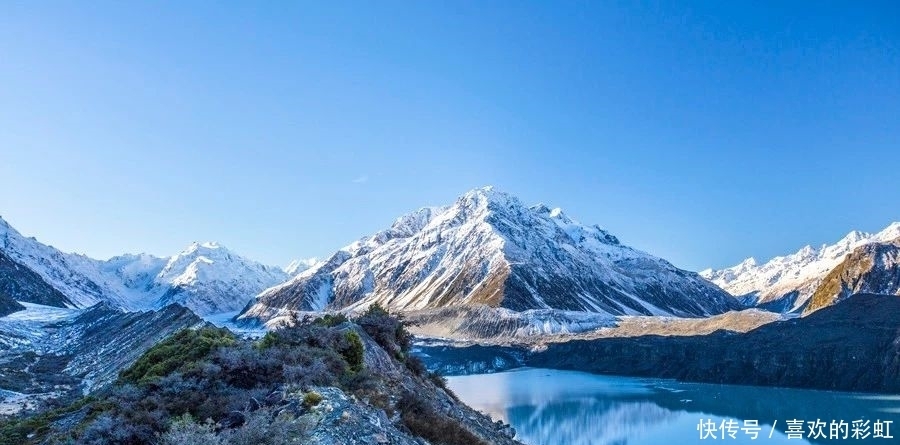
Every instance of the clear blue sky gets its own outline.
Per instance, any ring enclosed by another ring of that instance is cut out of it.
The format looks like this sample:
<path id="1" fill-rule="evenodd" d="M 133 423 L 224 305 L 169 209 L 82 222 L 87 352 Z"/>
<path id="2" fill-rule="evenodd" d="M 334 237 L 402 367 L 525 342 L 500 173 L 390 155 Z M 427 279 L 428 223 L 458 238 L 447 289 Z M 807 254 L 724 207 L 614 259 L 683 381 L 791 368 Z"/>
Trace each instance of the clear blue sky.
<path id="1" fill-rule="evenodd" d="M 900 2 L 610 2 L 357 2 L 96 2 L 0 2 L 0 214 L 21 231 L 65 250 L 104 258 L 122 252 L 175 253 L 193 240 L 216 240 L 243 254 L 276 265 L 295 257 L 324 256 L 357 238 L 388 226 L 396 216 L 421 206 L 445 204 L 469 189 L 491 183 L 530 202 L 559 206 L 579 221 L 601 224 L 628 243 L 690 269 L 731 265 L 750 255 L 763 259 L 811 244 L 835 241 L 853 228 L 875 232 L 900 216 Z"/>

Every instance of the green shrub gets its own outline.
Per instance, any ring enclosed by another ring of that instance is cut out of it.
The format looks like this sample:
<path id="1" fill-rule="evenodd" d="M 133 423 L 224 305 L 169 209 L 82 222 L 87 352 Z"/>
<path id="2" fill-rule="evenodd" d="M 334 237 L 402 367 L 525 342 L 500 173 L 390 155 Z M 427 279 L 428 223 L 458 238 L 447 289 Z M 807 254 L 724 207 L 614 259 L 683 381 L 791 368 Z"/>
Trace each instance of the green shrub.
<path id="1" fill-rule="evenodd" d="M 210 422 L 199 423 L 195 422 L 192 416 L 186 414 L 173 421 L 168 431 L 160 437 L 160 445 L 182 445 L 186 444 L 197 445 L 222 445 L 222 440 L 216 435 L 214 425 Z"/>
<path id="2" fill-rule="evenodd" d="M 325 327 L 334 327 L 342 324 L 350 320 L 342 313 L 337 313 L 333 314 L 326 314 L 323 316 L 314 320 L 314 323 Z"/>
<path id="3" fill-rule="evenodd" d="M 120 379 L 125 383 L 144 384 L 176 371 L 195 364 L 214 350 L 220 347 L 234 345 L 237 341 L 231 332 L 223 328 L 206 327 L 199 329 L 184 329 L 164 340 L 148 350 L 129 368 L 120 373 Z"/>
<path id="4" fill-rule="evenodd" d="M 406 355 L 404 362 L 407 368 L 414 374 L 420 376 L 425 376 L 428 372 L 426 367 L 424 363 L 419 357 L 412 355 Z"/>
<path id="5" fill-rule="evenodd" d="M 322 402 L 323 398 L 319 393 L 315 392 L 309 392 L 304 395 L 303 401 L 303 405 L 307 408 L 311 408 L 317 405 Z"/>
<path id="6" fill-rule="evenodd" d="M 257 343 L 257 347 L 260 349 L 267 349 L 275 346 L 279 343 L 279 339 L 278 335 L 274 332 L 267 332 Z"/>
<path id="7" fill-rule="evenodd" d="M 342 355 L 350 366 L 350 369 L 354 372 L 359 372 L 363 369 L 364 363 L 364 346 L 360 337 L 355 331 L 347 331 L 345 334 L 345 338 L 348 344 L 346 348 L 342 351 Z"/>
<path id="8" fill-rule="evenodd" d="M 51 423 L 65 416 L 76 412 L 95 400 L 91 397 L 85 397 L 75 402 L 69 406 L 44 412 L 30 417 L 18 418 L 12 418 L 0 421 L 0 444 L 24 444 L 35 443 L 41 440 L 50 430 Z"/>

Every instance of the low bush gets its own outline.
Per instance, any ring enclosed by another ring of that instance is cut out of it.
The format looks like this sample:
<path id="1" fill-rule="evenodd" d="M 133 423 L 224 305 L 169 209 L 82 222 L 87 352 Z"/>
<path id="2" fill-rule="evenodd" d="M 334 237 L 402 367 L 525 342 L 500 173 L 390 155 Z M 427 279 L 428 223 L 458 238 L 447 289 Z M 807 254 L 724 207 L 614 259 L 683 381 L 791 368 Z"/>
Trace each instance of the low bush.
<path id="1" fill-rule="evenodd" d="M 404 362 L 406 367 L 414 374 L 420 376 L 426 376 L 428 372 L 426 367 L 423 361 L 419 357 L 412 355 L 406 355 Z"/>
<path id="2" fill-rule="evenodd" d="M 371 305 L 366 311 L 354 320 L 360 327 L 381 346 L 396 357 L 401 358 L 408 352 L 412 344 L 413 336 L 406 328 L 400 315 L 389 315 L 388 311 L 376 303 Z"/>
<path id="3" fill-rule="evenodd" d="M 317 406 L 324 399 L 319 393 L 315 392 L 309 392 L 304 395 L 303 402 L 303 406 L 307 408 L 311 408 Z"/>
<path id="4" fill-rule="evenodd" d="M 454 419 L 436 412 L 427 402 L 415 394 L 407 392 L 403 394 L 397 405 L 402 422 L 413 434 L 423 438 L 434 445 L 489 445 L 476 436 Z"/>

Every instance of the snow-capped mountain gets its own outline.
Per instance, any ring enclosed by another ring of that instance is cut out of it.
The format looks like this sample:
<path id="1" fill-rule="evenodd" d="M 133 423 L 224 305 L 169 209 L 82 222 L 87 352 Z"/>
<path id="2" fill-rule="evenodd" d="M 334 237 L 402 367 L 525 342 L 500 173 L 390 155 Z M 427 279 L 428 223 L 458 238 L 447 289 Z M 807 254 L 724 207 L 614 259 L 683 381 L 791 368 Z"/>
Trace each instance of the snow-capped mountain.
<path id="1" fill-rule="evenodd" d="M 251 298 L 262 290 L 287 280 L 288 276 L 281 268 L 264 265 L 237 255 L 215 243 L 193 243 L 185 250 L 171 258 L 156 276 L 150 291 L 152 295 L 161 294 L 155 306 L 160 307 L 173 303 L 181 304 L 201 315 L 238 311 L 244 307 Z"/>
<path id="2" fill-rule="evenodd" d="M 129 310 L 135 310 L 140 308 L 136 302 L 141 300 L 141 291 L 130 287 L 122 280 L 105 272 L 104 262 L 78 254 L 64 253 L 51 246 L 45 245 L 32 238 L 24 237 L 0 217 L 0 250 L 19 265 L 27 268 L 36 273 L 68 299 L 64 306 L 86 308 L 104 300 L 114 306 Z"/>
<path id="3" fill-rule="evenodd" d="M 292 261 L 286 266 L 282 270 L 289 276 L 294 276 L 316 265 L 320 261 L 316 258 L 309 258 L 305 259 L 296 259 Z"/>
<path id="4" fill-rule="evenodd" d="M 569 218 L 559 210 L 542 205 L 527 207 L 514 197 L 489 187 L 469 191 L 450 206 L 424 208 L 397 219 L 390 228 L 350 244 L 327 259 L 284 283 L 262 292 L 240 317 L 244 319 L 269 320 L 287 311 L 360 308 L 376 302 L 396 310 L 413 310 L 482 305 L 521 311 L 532 309 L 551 309 L 620 315 L 627 314 L 702 316 L 740 308 L 738 302 L 724 291 L 693 273 L 679 269 L 664 260 L 621 244 L 617 238 L 597 226 L 583 225 Z"/>
<path id="5" fill-rule="evenodd" d="M 105 261 L 93 259 L 79 254 L 63 253 L 32 238 L 25 238 L 0 217 L 0 254 L 6 255 L 15 266 L 32 271 L 63 296 L 55 301 L 22 299 L 23 301 L 64 307 L 85 308 L 101 302 L 129 311 L 160 308 L 171 303 L 181 304 L 202 315 L 241 310 L 254 295 L 265 289 L 288 279 L 289 275 L 279 267 L 267 266 L 244 258 L 215 243 L 193 243 L 180 253 L 169 258 L 161 258 L 146 254 L 117 256 Z"/>
<path id="6" fill-rule="evenodd" d="M 837 243 L 816 248 L 805 246 L 794 254 L 776 257 L 761 265 L 752 257 L 735 266 L 720 270 L 706 269 L 699 274 L 751 305 L 757 305 L 780 311 L 801 311 L 827 274 L 844 261 L 845 257 L 860 246 L 876 243 L 888 242 L 900 237 L 900 222 L 894 222 L 880 232 L 874 234 L 857 231 L 852 231 Z"/>

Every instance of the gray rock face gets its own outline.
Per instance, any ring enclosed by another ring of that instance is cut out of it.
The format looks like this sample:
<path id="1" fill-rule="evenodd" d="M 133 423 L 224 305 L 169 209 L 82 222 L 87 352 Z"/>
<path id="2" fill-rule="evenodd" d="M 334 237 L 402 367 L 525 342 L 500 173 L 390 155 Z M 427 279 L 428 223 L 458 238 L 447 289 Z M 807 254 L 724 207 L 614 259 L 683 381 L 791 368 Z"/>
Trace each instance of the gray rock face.
<path id="1" fill-rule="evenodd" d="M 324 401 L 314 408 L 314 412 L 317 416 L 317 421 L 310 435 L 309 443 L 319 445 L 421 445 L 418 439 L 397 428 L 388 418 L 384 411 L 376 409 L 368 405 L 357 403 L 338 388 L 312 388 L 315 392 L 323 396 Z"/>
<path id="2" fill-rule="evenodd" d="M 900 237 L 890 242 L 869 244 L 857 248 L 847 256 L 843 262 L 832 270 L 822 281 L 821 285 L 817 288 L 803 314 L 808 314 L 820 309 L 833 305 L 855 294 L 862 293 L 870 293 L 892 295 L 900 295 Z"/>
<path id="3" fill-rule="evenodd" d="M 378 393 L 390 395 L 390 403 L 396 405 L 404 393 L 414 394 L 430 404 L 430 408 L 444 417 L 460 423 L 468 430 L 487 443 L 501 445 L 512 445 L 519 444 L 514 438 L 515 433 L 509 426 L 499 422 L 495 422 L 487 416 L 456 400 L 454 395 L 430 381 L 415 374 L 393 357 L 364 331 L 353 324 L 349 329 L 353 329 L 363 341 L 365 369 L 384 378 L 387 385 L 378 389 Z M 374 423 L 381 426 L 381 434 L 348 436 L 367 440 L 354 443 L 366 444 L 397 443 L 406 444 L 403 440 L 407 437 L 414 441 L 409 443 L 424 443 L 408 433 L 396 436 L 380 422 L 383 417 L 376 413 Z M 348 443 L 345 437 L 344 442 L 321 442 L 339 444 Z M 395 415 L 389 422 L 399 423 Z M 369 406 L 370 402 L 364 400 L 362 405 Z M 373 414 L 369 413 L 367 418 L 372 419 Z M 385 435 L 389 441 L 382 442 Z M 363 410 L 371 410 L 370 407 Z"/>
<path id="4" fill-rule="evenodd" d="M 25 309 L 25 307 L 20 304 L 15 300 L 4 294 L 0 294 L 0 317 Z"/>
<path id="5" fill-rule="evenodd" d="M 64 295 L 49 284 L 39 275 L 30 269 L 18 263 L 0 250 L 0 316 L 6 315 L 14 310 L 21 310 L 25 308 L 14 301 L 21 301 L 49 306 L 62 307 L 73 306 L 72 302 Z M 2 303 L 5 299 L 6 304 Z M 8 308 L 5 312 L 4 307 Z"/>

